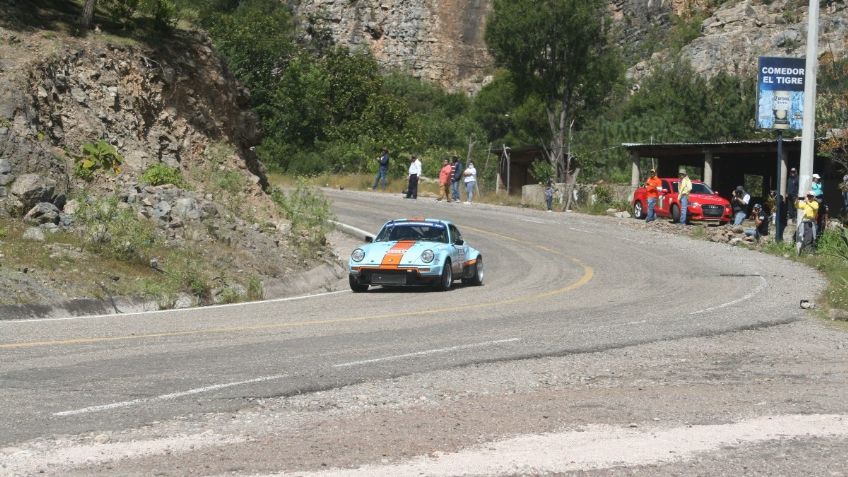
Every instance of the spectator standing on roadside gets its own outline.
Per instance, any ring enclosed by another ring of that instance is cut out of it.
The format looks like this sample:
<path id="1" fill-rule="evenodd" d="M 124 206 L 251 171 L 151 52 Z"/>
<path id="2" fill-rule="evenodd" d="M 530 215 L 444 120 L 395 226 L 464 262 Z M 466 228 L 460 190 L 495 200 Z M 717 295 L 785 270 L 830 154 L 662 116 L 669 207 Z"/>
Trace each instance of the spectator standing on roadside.
<path id="1" fill-rule="evenodd" d="M 443 165 L 439 173 L 439 195 L 436 201 L 441 201 L 443 197 L 449 202 L 451 202 L 450 186 L 451 182 L 451 172 L 452 168 L 449 161 L 446 157 L 443 161 Z"/>
<path id="2" fill-rule="evenodd" d="M 769 215 L 765 212 L 760 204 L 754 204 L 752 212 L 752 218 L 754 219 L 755 227 L 751 229 L 745 229 L 745 236 L 753 236 L 758 241 L 763 236 L 767 236 L 769 233 L 769 225 L 770 219 Z"/>
<path id="3" fill-rule="evenodd" d="M 685 169 L 684 169 L 679 172 L 680 179 L 678 187 L 678 191 L 680 204 L 680 224 L 687 224 L 687 216 L 689 199 L 689 195 L 692 190 L 692 184 Z"/>
<path id="4" fill-rule="evenodd" d="M 798 197 L 799 189 L 799 179 L 796 168 L 790 168 L 789 175 L 787 181 L 787 186 L 786 191 L 788 202 L 793 204 Z"/>
<path id="5" fill-rule="evenodd" d="M 645 182 L 647 200 L 648 202 L 647 206 L 646 223 L 656 220 L 655 208 L 659 195 L 659 191 L 662 185 L 662 181 L 657 177 L 655 169 L 651 169 L 649 178 Z"/>
<path id="6" fill-rule="evenodd" d="M 731 201 L 731 205 L 734 215 L 733 225 L 741 225 L 747 215 L 747 206 L 750 200 L 750 196 L 744 189 L 740 184 L 734 191 Z"/>
<path id="7" fill-rule="evenodd" d="M 421 173 L 421 162 L 414 154 L 411 158 L 411 163 L 409 167 L 409 173 L 407 193 L 405 198 L 410 199 L 417 199 L 418 183 L 419 177 Z"/>
<path id="8" fill-rule="evenodd" d="M 842 204 L 842 208 L 841 212 L 843 216 L 848 215 L 848 174 L 843 176 L 843 181 L 839 184 L 839 188 L 841 192 Z"/>
<path id="9" fill-rule="evenodd" d="M 547 181 L 546 187 L 544 191 L 545 200 L 547 209 L 547 212 L 552 212 L 552 204 L 554 195 L 556 190 L 553 184 L 553 180 L 549 178 Z"/>
<path id="10" fill-rule="evenodd" d="M 801 224 L 802 230 L 799 237 L 802 242 L 806 242 L 803 237 L 807 234 L 808 229 L 812 235 L 812 242 L 816 241 L 816 223 L 818 216 L 819 204 L 815 197 L 814 191 L 810 190 L 807 194 L 805 199 L 796 199 L 795 208 L 803 211 L 803 215 Z"/>
<path id="11" fill-rule="evenodd" d="M 384 147 L 382 150 L 382 155 L 376 159 L 379 163 L 378 171 L 372 188 L 373 191 L 376 191 L 378 183 L 382 183 L 382 188 L 384 192 L 387 187 L 387 176 L 390 158 L 387 148 Z"/>
<path id="12" fill-rule="evenodd" d="M 477 173 L 476 169 L 473 164 L 473 162 L 469 161 L 467 166 L 463 172 L 464 183 L 466 191 L 466 200 L 465 204 L 470 205 L 473 200 L 474 188 L 476 185 L 477 177 Z"/>
<path id="13" fill-rule="evenodd" d="M 452 180 L 451 185 L 452 197 L 453 201 L 458 202 L 461 200 L 459 185 L 462 177 L 463 169 L 463 165 L 458 156 L 454 154 L 452 165 Z"/>
<path id="14" fill-rule="evenodd" d="M 817 200 L 821 201 L 823 198 L 823 185 L 821 181 L 821 176 L 818 174 L 812 174 L 812 180 L 811 189 L 815 196 Z"/>

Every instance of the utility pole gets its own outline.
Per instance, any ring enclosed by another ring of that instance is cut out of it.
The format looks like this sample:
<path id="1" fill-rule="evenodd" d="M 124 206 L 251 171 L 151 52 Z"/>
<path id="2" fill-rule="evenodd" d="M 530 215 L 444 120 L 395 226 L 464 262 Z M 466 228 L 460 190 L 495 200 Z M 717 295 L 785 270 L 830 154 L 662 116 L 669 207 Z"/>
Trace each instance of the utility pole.
<path id="1" fill-rule="evenodd" d="M 816 89 L 818 32 L 819 6 L 819 0 L 809 0 L 808 15 L 808 33 L 807 38 L 804 88 L 804 116 L 802 134 L 802 143 L 799 172 L 799 197 L 806 194 L 811 185 L 811 177 L 813 173 L 815 146 Z M 797 223 L 801 223 L 802 213 L 799 209 L 797 213 Z"/>

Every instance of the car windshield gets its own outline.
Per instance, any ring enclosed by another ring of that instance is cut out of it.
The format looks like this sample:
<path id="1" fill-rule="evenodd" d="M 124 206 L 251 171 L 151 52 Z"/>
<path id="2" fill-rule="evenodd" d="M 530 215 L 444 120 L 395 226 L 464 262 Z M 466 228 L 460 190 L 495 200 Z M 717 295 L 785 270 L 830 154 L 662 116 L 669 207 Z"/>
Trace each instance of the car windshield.
<path id="1" fill-rule="evenodd" d="M 709 186 L 703 183 L 695 183 L 693 181 L 691 194 L 699 194 L 712 195 L 713 193 Z M 674 193 L 680 192 L 678 191 L 679 182 L 675 182 L 672 184 Z"/>
<path id="2" fill-rule="evenodd" d="M 375 242 L 400 241 L 404 240 L 425 241 L 448 243 L 448 238 L 447 229 L 443 224 L 427 223 L 390 223 L 383 227 L 375 239 Z"/>
<path id="3" fill-rule="evenodd" d="M 693 183 L 692 187 L 692 193 L 697 194 L 713 195 L 713 192 L 709 186 L 703 183 Z"/>

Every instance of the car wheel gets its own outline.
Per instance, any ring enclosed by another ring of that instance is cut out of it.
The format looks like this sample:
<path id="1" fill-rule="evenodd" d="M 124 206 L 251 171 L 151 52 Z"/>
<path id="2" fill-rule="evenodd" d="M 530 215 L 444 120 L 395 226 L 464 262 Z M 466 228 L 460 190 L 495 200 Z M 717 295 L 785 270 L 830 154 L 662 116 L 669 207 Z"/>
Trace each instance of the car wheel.
<path id="1" fill-rule="evenodd" d="M 675 223 L 679 222 L 680 218 L 680 209 L 678 205 L 674 204 L 673 204 L 671 208 L 671 217 L 673 222 Z"/>
<path id="2" fill-rule="evenodd" d="M 449 259 L 445 261 L 443 267 L 443 271 L 441 275 L 439 280 L 436 285 L 436 288 L 441 291 L 446 291 L 450 289 L 452 285 L 453 280 L 451 264 Z"/>
<path id="3" fill-rule="evenodd" d="M 634 208 L 634 217 L 637 219 L 644 219 L 645 217 L 645 208 L 641 202 L 642 201 L 636 201 L 633 206 Z"/>
<path id="4" fill-rule="evenodd" d="M 471 276 L 467 278 L 463 278 L 463 284 L 466 284 L 478 286 L 482 285 L 484 276 L 484 269 L 482 256 L 479 256 L 473 266 L 473 272 Z"/>
<path id="5" fill-rule="evenodd" d="M 349 283 L 351 290 L 355 293 L 360 293 L 368 291 L 369 285 L 365 284 L 360 283 L 356 277 L 349 275 Z"/>

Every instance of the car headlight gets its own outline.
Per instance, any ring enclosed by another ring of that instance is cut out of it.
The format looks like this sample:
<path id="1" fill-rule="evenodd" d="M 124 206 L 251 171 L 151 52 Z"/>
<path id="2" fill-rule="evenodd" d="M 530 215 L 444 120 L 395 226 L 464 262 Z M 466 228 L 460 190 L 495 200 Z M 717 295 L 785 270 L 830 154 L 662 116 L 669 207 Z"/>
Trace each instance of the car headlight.
<path id="1" fill-rule="evenodd" d="M 365 256 L 365 252 L 362 249 L 358 248 L 353 251 L 351 255 L 351 259 L 356 262 L 359 262 L 363 260 Z"/>
<path id="2" fill-rule="evenodd" d="M 428 263 L 432 262 L 435 257 L 433 251 L 428 249 L 423 252 L 421 256 L 421 260 L 426 263 Z"/>
<path id="3" fill-rule="evenodd" d="M 698 202 L 692 202 L 690 205 L 697 208 L 698 207 L 699 207 L 702 205 Z"/>

